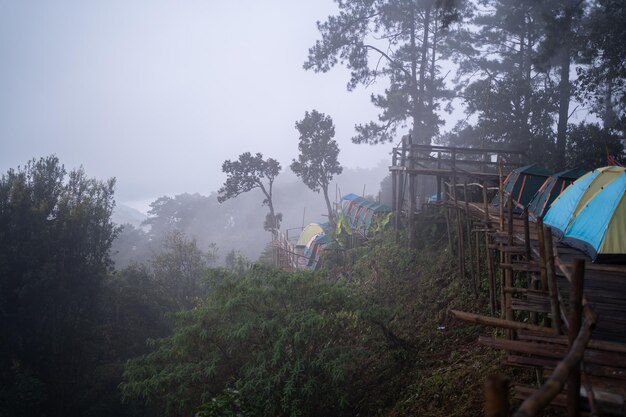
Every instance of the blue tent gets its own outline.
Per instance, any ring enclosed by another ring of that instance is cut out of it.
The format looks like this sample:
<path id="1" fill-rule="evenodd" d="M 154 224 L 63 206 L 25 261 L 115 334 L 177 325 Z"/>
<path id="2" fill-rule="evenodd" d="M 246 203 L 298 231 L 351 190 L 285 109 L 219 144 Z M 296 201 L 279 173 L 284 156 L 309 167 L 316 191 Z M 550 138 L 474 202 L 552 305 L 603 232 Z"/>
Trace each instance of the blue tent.
<path id="1" fill-rule="evenodd" d="M 624 173 L 624 168 L 611 166 L 593 170 L 581 177 L 571 185 L 555 199 L 543 220 L 545 225 L 550 225 L 558 237 L 562 236 L 572 221 L 580 212 L 589 201 L 608 184 L 619 176 Z"/>
<path id="2" fill-rule="evenodd" d="M 563 242 L 586 252 L 594 261 L 619 262 L 626 260 L 626 172 L 625 168 L 612 166 L 594 170 L 585 175 L 571 185 L 553 202 L 544 219 L 544 223 L 551 226 L 556 235 L 562 238 Z"/>
<path id="3" fill-rule="evenodd" d="M 626 259 L 626 174 L 625 172 L 599 192 L 578 214 L 566 230 L 563 241 L 571 246 L 578 248 L 586 252 L 594 261 L 613 262 L 620 262 Z"/>

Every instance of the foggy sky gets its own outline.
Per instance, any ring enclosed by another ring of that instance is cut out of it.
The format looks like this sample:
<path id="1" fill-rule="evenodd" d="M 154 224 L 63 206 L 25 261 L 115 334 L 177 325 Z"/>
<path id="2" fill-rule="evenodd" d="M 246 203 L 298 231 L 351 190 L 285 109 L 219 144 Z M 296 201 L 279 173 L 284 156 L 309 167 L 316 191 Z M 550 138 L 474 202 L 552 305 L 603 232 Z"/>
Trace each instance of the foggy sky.
<path id="1" fill-rule="evenodd" d="M 0 170 L 4 172 L 33 158 L 55 153 L 68 168 L 83 165 L 89 177 L 118 177 L 116 196 L 119 202 L 147 199 L 184 192 L 211 193 L 225 180 L 220 168 L 223 160 L 235 158 L 246 150 L 277 158 L 285 168 L 297 154 L 297 134 L 293 124 L 313 107 L 334 117 L 343 165 L 374 167 L 381 159 L 389 159 L 390 146 L 374 147 L 350 144 L 354 124 L 374 119 L 377 110 L 368 102 L 372 90 L 347 93 L 348 72 L 340 68 L 324 75 L 302 70 L 308 49 L 319 36 L 315 23 L 336 11 L 332 0 L 262 1 L 167 1 L 163 0 L 39 1 L 0 1 Z"/>

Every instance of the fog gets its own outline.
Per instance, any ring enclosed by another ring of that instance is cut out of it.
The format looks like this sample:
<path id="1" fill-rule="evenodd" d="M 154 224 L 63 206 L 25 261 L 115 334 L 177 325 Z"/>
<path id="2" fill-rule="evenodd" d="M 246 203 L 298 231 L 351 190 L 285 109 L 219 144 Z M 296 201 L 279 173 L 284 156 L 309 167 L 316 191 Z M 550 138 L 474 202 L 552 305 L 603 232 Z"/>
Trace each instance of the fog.
<path id="1" fill-rule="evenodd" d="M 293 125 L 307 110 L 316 109 L 334 117 L 343 166 L 373 168 L 382 160 L 389 161 L 390 146 L 352 145 L 353 126 L 376 118 L 376 109 L 369 103 L 369 95 L 385 86 L 377 85 L 347 93 L 348 72 L 340 67 L 324 75 L 301 69 L 308 50 L 319 36 L 315 23 L 336 11 L 332 0 L 210 2 L 202 1 L 173 2 L 161 0 L 88 2 L 64 0 L 52 2 L 0 1 L 0 151 L 0 171 L 5 172 L 33 158 L 55 153 L 68 168 L 83 165 L 88 175 L 100 178 L 117 177 L 116 200 L 146 212 L 148 203 L 160 196 L 196 191 L 206 195 L 217 189 L 226 177 L 221 173 L 221 163 L 246 151 L 259 152 L 279 160 L 285 169 L 297 153 L 297 133 Z"/>

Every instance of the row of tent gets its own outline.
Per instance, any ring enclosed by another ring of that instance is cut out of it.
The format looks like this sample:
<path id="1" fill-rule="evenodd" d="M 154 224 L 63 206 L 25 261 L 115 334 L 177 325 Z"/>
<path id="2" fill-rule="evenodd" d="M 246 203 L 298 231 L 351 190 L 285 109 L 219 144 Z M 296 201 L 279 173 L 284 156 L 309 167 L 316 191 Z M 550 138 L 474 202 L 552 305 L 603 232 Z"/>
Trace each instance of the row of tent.
<path id="1" fill-rule="evenodd" d="M 625 168 L 614 166 L 600 168 L 587 172 L 580 169 L 574 169 L 552 174 L 549 170 L 537 165 L 529 165 L 515 170 L 507 177 L 503 185 L 504 190 L 511 195 L 517 206 L 527 209 L 532 218 L 542 217 L 544 224 L 551 226 L 554 233 L 562 242 L 586 252 L 594 262 L 626 262 L 626 172 Z M 492 203 L 497 206 L 499 202 L 497 195 Z"/>
<path id="2" fill-rule="evenodd" d="M 341 200 L 343 214 L 348 218 L 350 225 L 353 230 L 370 227 L 374 218 L 379 214 L 391 212 L 391 209 L 386 205 L 381 203 L 377 203 L 358 196 L 352 193 L 342 196 L 342 202 Z"/>
<path id="3" fill-rule="evenodd" d="M 309 223 L 302 231 L 296 243 L 296 249 L 302 251 L 302 255 L 307 259 L 306 267 L 314 270 L 318 267 L 320 258 L 323 251 L 335 248 L 337 244 L 328 236 L 330 227 L 329 223 Z M 341 206 L 343 214 L 346 218 L 351 228 L 355 230 L 369 227 L 374 219 L 379 215 L 389 213 L 391 210 L 388 206 L 365 199 L 354 194 L 350 193 L 342 197 Z"/>
<path id="4" fill-rule="evenodd" d="M 306 267 L 313 270 L 317 269 L 322 251 L 333 248 L 334 243 L 328 234 L 330 228 L 328 223 L 309 223 L 302 231 L 296 244 L 296 249 L 301 250 L 306 260 Z"/>

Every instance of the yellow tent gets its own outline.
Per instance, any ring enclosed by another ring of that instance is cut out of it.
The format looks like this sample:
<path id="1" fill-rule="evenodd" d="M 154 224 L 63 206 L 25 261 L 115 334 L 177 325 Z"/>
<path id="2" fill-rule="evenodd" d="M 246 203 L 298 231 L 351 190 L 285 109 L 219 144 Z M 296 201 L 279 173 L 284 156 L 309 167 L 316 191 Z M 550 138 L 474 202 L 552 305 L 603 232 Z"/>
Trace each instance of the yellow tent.
<path id="1" fill-rule="evenodd" d="M 297 242 L 295 246 L 305 246 L 310 241 L 312 237 L 318 234 L 324 234 L 324 231 L 320 225 L 316 223 L 311 223 L 305 227 L 301 233 Z"/>

